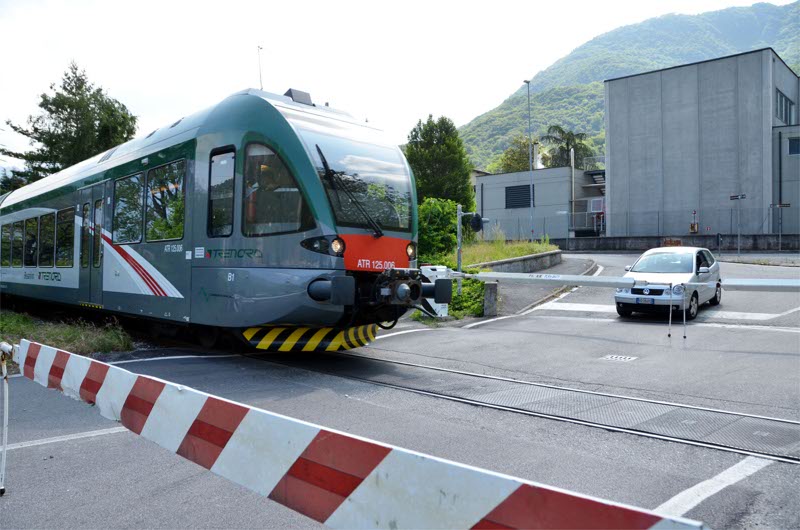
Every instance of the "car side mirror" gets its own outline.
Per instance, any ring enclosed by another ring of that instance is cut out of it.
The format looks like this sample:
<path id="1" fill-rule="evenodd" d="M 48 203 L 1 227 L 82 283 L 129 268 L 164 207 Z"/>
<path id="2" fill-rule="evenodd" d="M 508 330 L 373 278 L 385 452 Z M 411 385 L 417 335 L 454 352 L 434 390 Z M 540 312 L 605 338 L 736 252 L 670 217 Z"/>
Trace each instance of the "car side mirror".
<path id="1" fill-rule="evenodd" d="M 632 266 L 630 265 L 626 265 L 628 266 L 624 266 L 626 267 L 624 268 L 626 272 L 631 270 Z"/>
<path id="2" fill-rule="evenodd" d="M 699 267 L 698 270 L 698 274 L 706 274 L 710 273 L 710 271 L 709 267 Z"/>

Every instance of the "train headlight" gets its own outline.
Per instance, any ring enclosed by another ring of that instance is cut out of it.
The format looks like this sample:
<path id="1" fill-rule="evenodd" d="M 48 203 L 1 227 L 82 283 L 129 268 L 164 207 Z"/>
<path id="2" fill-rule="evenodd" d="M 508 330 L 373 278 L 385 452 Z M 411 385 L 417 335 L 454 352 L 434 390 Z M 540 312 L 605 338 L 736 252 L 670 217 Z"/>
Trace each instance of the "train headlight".
<path id="1" fill-rule="evenodd" d="M 345 248 L 345 244 L 342 239 L 337 237 L 332 240 L 331 243 L 330 248 L 333 254 L 340 256 L 344 254 Z"/>
<path id="2" fill-rule="evenodd" d="M 321 237 L 316 237 L 304 240 L 300 244 L 307 249 L 319 253 L 341 257 L 344 252 L 345 244 L 340 237 L 323 236 Z"/>
<path id="3" fill-rule="evenodd" d="M 410 261 L 411 260 L 415 260 L 416 258 L 416 247 L 415 243 L 411 242 L 407 245 L 406 249 L 407 255 Z"/>

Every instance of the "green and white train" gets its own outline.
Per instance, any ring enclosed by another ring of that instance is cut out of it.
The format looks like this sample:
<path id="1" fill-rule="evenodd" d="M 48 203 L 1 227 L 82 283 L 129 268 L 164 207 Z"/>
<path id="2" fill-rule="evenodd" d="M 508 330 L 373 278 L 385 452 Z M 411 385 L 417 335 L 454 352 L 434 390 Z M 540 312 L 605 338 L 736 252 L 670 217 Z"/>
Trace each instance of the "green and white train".
<path id="1" fill-rule="evenodd" d="M 216 105 L 27 186 L 0 197 L 0 287 L 1 293 L 190 325 L 212 334 L 221 329 L 236 330 L 255 346 L 269 350 L 337 350 L 363 345 L 374 337 L 377 323 L 394 321 L 410 308 L 422 304 L 424 295 L 449 300 L 449 282 L 427 283 L 416 267 L 417 209 L 414 178 L 400 149 L 386 141 L 381 132 L 331 108 L 314 106 L 308 94 L 292 90 L 281 96 L 250 89 L 234 94 Z"/>

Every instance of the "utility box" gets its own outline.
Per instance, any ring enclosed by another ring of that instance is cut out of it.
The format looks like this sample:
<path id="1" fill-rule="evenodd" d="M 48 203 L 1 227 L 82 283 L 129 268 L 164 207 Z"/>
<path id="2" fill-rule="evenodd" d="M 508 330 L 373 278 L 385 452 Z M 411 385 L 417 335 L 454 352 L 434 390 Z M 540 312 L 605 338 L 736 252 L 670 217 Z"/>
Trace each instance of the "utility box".
<path id="1" fill-rule="evenodd" d="M 448 268 L 444 266 L 421 266 L 420 269 L 422 273 L 431 283 L 435 283 L 437 279 L 448 279 Z M 444 317 L 448 316 L 448 304 L 444 303 L 436 303 L 434 298 L 425 298 L 426 305 L 439 317 Z"/>

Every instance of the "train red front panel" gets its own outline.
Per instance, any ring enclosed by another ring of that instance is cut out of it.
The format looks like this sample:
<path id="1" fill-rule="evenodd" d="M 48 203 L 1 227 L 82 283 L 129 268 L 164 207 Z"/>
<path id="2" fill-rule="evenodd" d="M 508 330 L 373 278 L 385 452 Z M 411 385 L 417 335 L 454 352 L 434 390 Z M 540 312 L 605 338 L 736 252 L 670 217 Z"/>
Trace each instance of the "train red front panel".
<path id="1" fill-rule="evenodd" d="M 376 238 L 369 234 L 348 234 L 339 236 L 345 241 L 345 250 L 344 257 L 346 269 L 354 271 L 368 271 L 379 272 L 395 268 L 409 268 L 410 262 L 406 250 L 410 240 L 385 236 Z"/>

